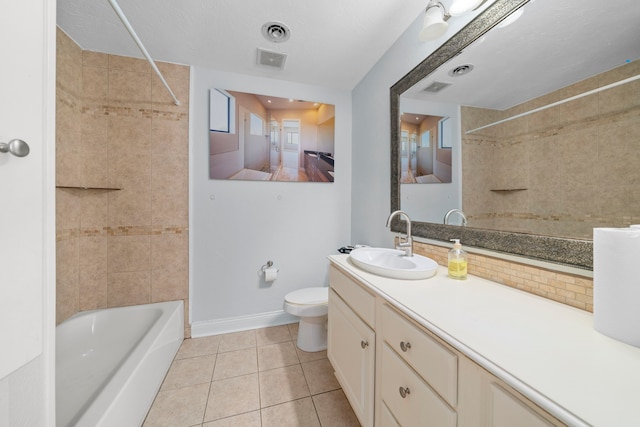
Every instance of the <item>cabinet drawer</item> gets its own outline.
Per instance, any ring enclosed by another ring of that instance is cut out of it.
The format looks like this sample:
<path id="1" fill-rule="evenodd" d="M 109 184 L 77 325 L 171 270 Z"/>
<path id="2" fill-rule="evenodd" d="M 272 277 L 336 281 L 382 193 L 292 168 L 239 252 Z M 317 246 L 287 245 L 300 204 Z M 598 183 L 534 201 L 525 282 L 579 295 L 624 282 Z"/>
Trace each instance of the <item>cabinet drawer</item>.
<path id="1" fill-rule="evenodd" d="M 384 402 L 382 402 L 381 405 L 381 409 L 380 413 L 381 413 L 380 427 L 401 427 L 397 422 Z"/>
<path id="2" fill-rule="evenodd" d="M 340 296 L 363 321 L 373 328 L 375 320 L 375 297 L 366 291 L 347 276 L 336 268 L 332 266 L 330 270 L 330 287 L 334 289 Z"/>
<path id="3" fill-rule="evenodd" d="M 425 381 L 453 407 L 457 406 L 457 356 L 441 344 L 385 304 L 382 308 L 382 334 L 385 341 L 417 372 L 422 376 Z"/>
<path id="4" fill-rule="evenodd" d="M 391 348 L 384 343 L 382 353 L 382 364 L 381 397 L 399 424 L 405 427 L 416 426 L 455 427 L 457 422 L 455 413 Z M 401 393 L 401 387 L 404 392 L 404 398 Z"/>

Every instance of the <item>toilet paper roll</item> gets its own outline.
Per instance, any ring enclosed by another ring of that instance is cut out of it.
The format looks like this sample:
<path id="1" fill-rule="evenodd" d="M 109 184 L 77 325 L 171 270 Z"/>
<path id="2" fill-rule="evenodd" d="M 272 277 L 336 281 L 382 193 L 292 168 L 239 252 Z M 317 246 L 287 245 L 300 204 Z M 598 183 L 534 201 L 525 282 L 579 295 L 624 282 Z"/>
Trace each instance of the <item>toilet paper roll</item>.
<path id="1" fill-rule="evenodd" d="M 640 275 L 637 269 L 640 256 L 640 228 L 634 227 L 627 228 L 595 228 L 593 244 L 594 252 L 593 270 L 594 278 L 594 329 L 610 337 L 635 346 L 640 347 L 640 286 Z"/>
<path id="2" fill-rule="evenodd" d="M 272 266 L 264 269 L 264 277 L 266 282 L 270 282 L 275 281 L 277 277 L 278 269 Z"/>

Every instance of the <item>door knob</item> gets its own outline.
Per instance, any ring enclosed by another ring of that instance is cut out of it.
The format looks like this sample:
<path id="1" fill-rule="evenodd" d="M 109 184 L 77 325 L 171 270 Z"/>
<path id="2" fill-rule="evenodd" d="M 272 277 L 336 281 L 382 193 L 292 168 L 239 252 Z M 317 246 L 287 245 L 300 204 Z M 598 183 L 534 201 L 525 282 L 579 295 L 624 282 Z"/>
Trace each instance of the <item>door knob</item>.
<path id="1" fill-rule="evenodd" d="M 24 157 L 28 155 L 30 151 L 28 144 L 24 141 L 19 139 L 14 139 L 7 143 L 0 143 L 0 153 L 6 153 L 8 152 L 12 154 L 17 157 Z"/>

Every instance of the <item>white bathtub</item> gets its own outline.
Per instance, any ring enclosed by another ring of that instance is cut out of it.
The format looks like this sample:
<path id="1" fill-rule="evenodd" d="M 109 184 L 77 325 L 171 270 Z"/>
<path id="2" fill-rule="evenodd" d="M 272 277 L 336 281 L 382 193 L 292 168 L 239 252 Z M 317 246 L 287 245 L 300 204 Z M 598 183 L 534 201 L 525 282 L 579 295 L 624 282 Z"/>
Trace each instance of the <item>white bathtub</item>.
<path id="1" fill-rule="evenodd" d="M 58 325 L 56 329 L 56 427 L 77 426 L 141 426 L 146 415 L 177 351 L 184 338 L 183 301 L 168 302 L 81 312 Z"/>

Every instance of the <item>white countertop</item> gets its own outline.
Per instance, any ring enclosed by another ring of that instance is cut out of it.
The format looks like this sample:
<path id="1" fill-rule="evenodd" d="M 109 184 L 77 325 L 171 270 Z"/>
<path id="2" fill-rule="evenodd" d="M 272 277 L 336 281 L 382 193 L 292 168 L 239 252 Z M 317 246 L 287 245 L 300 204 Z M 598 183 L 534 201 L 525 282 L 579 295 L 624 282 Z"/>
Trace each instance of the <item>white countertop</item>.
<path id="1" fill-rule="evenodd" d="M 329 259 L 419 323 L 426 327 L 483 367 L 506 382 L 568 425 L 619 426 L 640 426 L 640 349 L 615 340 L 593 330 L 593 314 L 471 275 L 466 280 L 461 281 L 448 278 L 446 268 L 440 267 L 435 277 L 423 280 L 405 280 L 389 279 L 366 272 L 352 264 L 348 255 L 331 255 Z"/>

